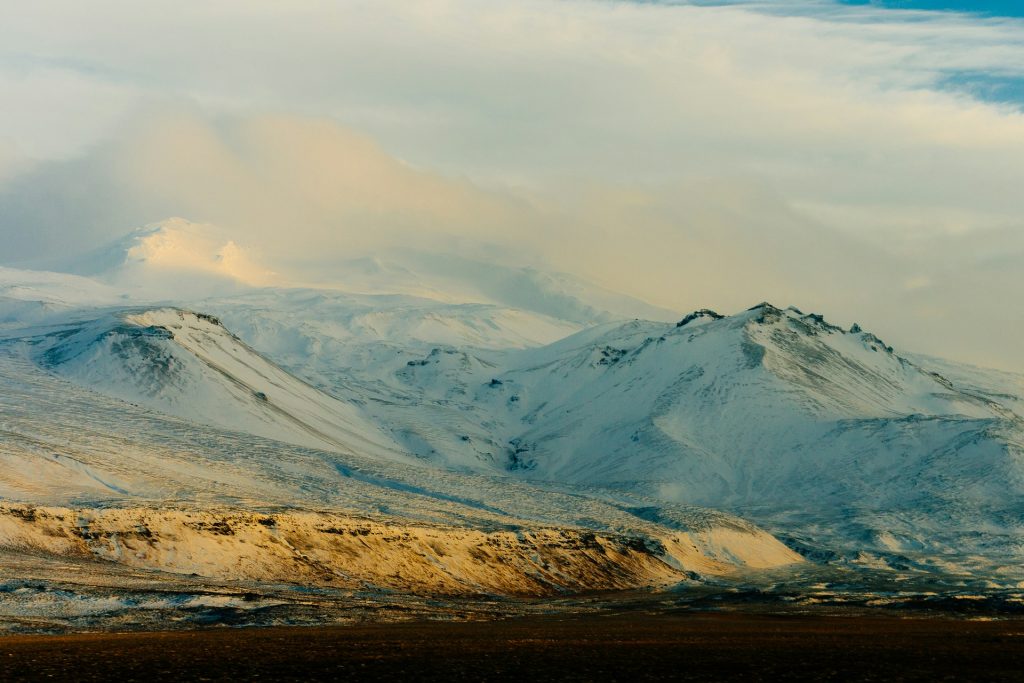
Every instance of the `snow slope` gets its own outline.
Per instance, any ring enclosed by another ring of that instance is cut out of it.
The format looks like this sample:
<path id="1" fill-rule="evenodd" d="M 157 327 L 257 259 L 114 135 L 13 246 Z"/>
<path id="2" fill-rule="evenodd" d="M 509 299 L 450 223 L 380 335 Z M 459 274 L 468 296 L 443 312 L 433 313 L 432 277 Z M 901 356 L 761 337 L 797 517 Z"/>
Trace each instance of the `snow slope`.
<path id="1" fill-rule="evenodd" d="M 438 344 L 498 350 L 526 348 L 550 343 L 581 330 L 581 325 L 525 310 L 486 304 L 451 304 L 403 295 L 356 295 L 338 291 L 294 288 L 290 289 L 264 289 L 229 297 L 219 297 L 196 302 L 196 308 L 214 313 L 233 330 L 276 358 L 317 363 L 324 372 L 345 363 L 361 344 L 385 345 L 404 350 L 423 349 Z"/>
<path id="2" fill-rule="evenodd" d="M 402 450 L 364 417 L 356 406 L 325 394 L 285 372 L 232 335 L 212 316 L 171 308 L 110 315 L 89 323 L 70 327 L 31 340 L 31 353 L 43 366 L 92 389 L 177 416 L 300 445 L 360 452 L 384 458 L 403 458 Z"/>
<path id="3" fill-rule="evenodd" d="M 517 395 L 513 465 L 527 476 L 648 491 L 663 498 L 713 505 L 744 514 L 807 541 L 810 546 L 845 550 L 848 557 L 872 556 L 887 564 L 969 570 L 987 556 L 989 570 L 1009 567 L 1013 581 L 1019 581 L 1024 537 L 1024 432 L 1020 418 L 1004 404 L 906 361 L 868 333 L 841 331 L 816 318 L 765 306 L 722 320 L 703 319 L 676 329 L 633 323 L 532 353 L 531 361 L 499 378 Z"/>
<path id="4" fill-rule="evenodd" d="M 618 315 L 635 305 L 562 277 L 522 268 L 400 252 L 344 265 L 333 288 L 254 287 L 218 257 L 221 241 L 170 241 L 166 259 L 152 236 L 178 235 L 176 226 L 162 226 L 150 235 L 135 236 L 152 249 L 132 263 L 123 259 L 139 242 L 96 271 L 109 283 L 126 273 L 190 272 L 203 285 L 180 296 L 194 310 L 124 300 L 118 287 L 58 274 L 0 271 L 8 315 L 0 336 L 3 353 L 0 498 L 70 510 L 107 504 L 146 511 L 166 500 L 213 514 L 210 505 L 249 511 L 274 506 L 333 511 L 348 520 L 370 513 L 386 524 L 439 524 L 448 530 L 543 526 L 642 535 L 669 550 L 657 557 L 671 565 L 687 545 L 672 530 L 693 534 L 709 518 L 715 537 L 699 553 L 734 568 L 763 555 L 779 566 L 790 560 L 757 523 L 809 558 L 834 564 L 966 577 L 1004 587 L 1024 583 L 1024 385 L 1020 377 L 902 353 L 861 329 L 841 330 L 820 316 L 764 304 L 728 317 L 701 310 L 670 324 Z M 17 538 L 42 539 L 19 527 Z"/>
<path id="5" fill-rule="evenodd" d="M 989 572 L 1007 563 L 1020 565 L 1024 524 L 1024 433 L 1015 400 L 956 381 L 904 359 L 871 333 L 838 329 L 819 316 L 763 305 L 734 316 L 697 315 L 679 326 L 640 321 L 601 325 L 546 346 L 513 351 L 437 345 L 417 356 L 368 347 L 358 363 L 348 362 L 333 375 L 327 389 L 339 395 L 366 397 L 365 411 L 411 453 L 445 467 L 484 472 L 511 472 L 523 478 L 594 486 L 728 509 L 767 524 L 810 552 L 837 553 L 850 560 L 941 570 Z M 301 376 L 320 375 L 321 358 L 290 357 L 289 369 Z"/>
<path id="6" fill-rule="evenodd" d="M 88 278 L 62 273 L 26 270 L 0 267 L 0 330 L 17 330 L 30 325 L 44 324 L 50 320 L 64 321 L 72 311 L 107 306 L 124 305 L 127 296 L 115 288 Z"/>
<path id="7" fill-rule="evenodd" d="M 576 324 L 589 325 L 616 320 L 639 318 L 664 321 L 677 319 L 677 313 L 607 289 L 572 275 L 503 262 L 497 258 L 469 258 L 449 253 L 395 249 L 336 264 L 325 284 L 348 291 L 378 294 L 403 294 L 455 303 L 483 303 L 532 312 Z"/>
<path id="8" fill-rule="evenodd" d="M 702 575 L 727 575 L 741 568 L 785 567 L 801 559 L 766 532 L 736 517 L 690 506 L 658 505 L 640 496 L 619 495 L 607 499 L 568 487 L 532 485 L 512 478 L 459 474 L 415 463 L 396 462 L 369 454 L 301 447 L 162 415 L 88 390 L 40 368 L 9 343 L 0 352 L 0 499 L 0 547 L 74 558 L 100 558 L 138 568 L 222 578 L 426 592 L 544 594 L 554 591 L 667 586 Z"/>

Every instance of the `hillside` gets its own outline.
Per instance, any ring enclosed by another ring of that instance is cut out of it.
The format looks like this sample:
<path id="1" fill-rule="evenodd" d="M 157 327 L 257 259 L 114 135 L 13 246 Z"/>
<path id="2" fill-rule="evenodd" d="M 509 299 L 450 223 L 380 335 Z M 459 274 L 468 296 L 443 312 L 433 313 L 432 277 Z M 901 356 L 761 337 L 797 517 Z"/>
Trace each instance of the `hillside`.
<path id="1" fill-rule="evenodd" d="M 833 553 L 861 562 L 962 571 L 990 571 L 1020 556 L 1023 431 L 1018 400 L 1009 389 L 985 391 L 905 358 L 868 331 L 839 329 L 818 316 L 762 305 L 736 315 L 698 314 L 677 325 L 638 321 L 601 325 L 548 345 L 520 350 L 406 344 L 400 353 L 391 347 L 361 346 L 357 358 L 337 357 L 333 374 L 324 373 L 321 356 L 289 357 L 288 368 L 306 379 L 318 378 L 331 393 L 364 399 L 365 410 L 410 452 L 439 465 L 485 472 L 510 472 L 521 478 L 612 488 L 672 500 L 728 509 L 766 523 L 810 552 Z"/>
<path id="2" fill-rule="evenodd" d="M 460 302 L 396 293 L 244 285 L 193 299 L 187 308 L 125 298 L 115 286 L 77 276 L 4 270 L 6 324 L 0 332 L 0 552 L 29 557 L 106 560 L 127 568 L 221 581 L 315 583 L 331 589 L 524 595 L 693 585 L 821 586 L 844 585 L 867 596 L 904 586 L 920 593 L 994 591 L 1011 601 L 1024 583 L 1024 403 L 1019 376 L 903 353 L 858 326 L 842 330 L 819 315 L 762 304 L 728 317 L 704 309 L 669 323 L 639 320 L 595 323 L 492 302 Z"/>
<path id="3" fill-rule="evenodd" d="M 665 587 L 702 576 L 726 575 L 742 567 L 763 568 L 800 563 L 800 558 L 766 532 L 736 517 L 692 506 L 656 505 L 641 496 L 602 497 L 569 487 L 537 486 L 510 478 L 453 473 L 416 463 L 397 462 L 374 453 L 307 448 L 178 419 L 91 391 L 40 369 L 9 346 L 0 347 L 2 437 L 0 445 L 0 547 L 64 558 L 68 563 L 95 557 L 136 568 L 229 581 L 299 582 L 341 588 L 387 589 L 414 592 L 535 594 L 608 588 Z"/>

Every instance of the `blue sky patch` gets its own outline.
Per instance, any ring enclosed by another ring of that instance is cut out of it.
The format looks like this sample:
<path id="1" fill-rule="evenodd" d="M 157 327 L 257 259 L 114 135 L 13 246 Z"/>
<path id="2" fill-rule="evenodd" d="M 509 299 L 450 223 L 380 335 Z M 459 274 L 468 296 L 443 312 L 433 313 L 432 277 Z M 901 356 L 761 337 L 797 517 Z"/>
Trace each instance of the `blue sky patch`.
<path id="1" fill-rule="evenodd" d="M 1003 74 L 983 72 L 962 71 L 950 73 L 937 84 L 940 89 L 964 92 L 979 100 L 1007 104 L 1013 104 L 1024 108 L 1024 74 Z"/>
<path id="2" fill-rule="evenodd" d="M 1024 17 L 1024 2 L 1018 0 L 870 0 L 838 0 L 839 4 L 852 5 L 862 5 L 894 9 L 917 10 L 931 10 L 965 12 L 993 16 Z"/>
<path id="3" fill-rule="evenodd" d="M 735 6 L 775 15 L 793 15 L 817 17 L 833 21 L 854 21 L 885 22 L 886 12 L 872 12 L 870 16 L 858 17 L 855 8 L 967 13 L 980 18 L 1024 18 L 1024 0 L 851 0 L 777 0 L 771 3 L 760 0 L 689 0 L 687 4 L 707 6 Z M 998 71 L 965 70 L 950 70 L 937 76 L 930 86 L 939 90 L 964 94 L 984 102 L 1012 105 L 1024 111 L 1024 65 L 1008 64 Z M 927 21 L 927 15 L 894 14 L 891 21 Z M 1024 30 L 1020 39 L 1024 43 Z M 844 13 L 840 8 L 849 8 Z"/>

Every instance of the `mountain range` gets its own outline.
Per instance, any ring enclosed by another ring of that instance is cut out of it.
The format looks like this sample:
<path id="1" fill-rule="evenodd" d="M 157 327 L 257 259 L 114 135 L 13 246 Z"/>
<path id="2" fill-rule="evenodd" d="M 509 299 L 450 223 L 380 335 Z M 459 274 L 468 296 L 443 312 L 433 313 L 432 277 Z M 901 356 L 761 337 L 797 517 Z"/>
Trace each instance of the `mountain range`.
<path id="1" fill-rule="evenodd" d="M 302 282 L 266 265 L 215 228 L 176 219 L 142 229 L 55 272 L 0 268 L 0 548 L 48 557 L 97 558 L 162 575 L 394 591 L 530 595 L 614 588 L 669 588 L 728 581 L 778 582 L 809 574 L 804 593 L 839 592 L 830 572 L 864 572 L 908 585 L 923 581 L 968 594 L 994 592 L 1020 602 L 1024 572 L 1024 376 L 967 366 L 894 348 L 858 325 L 843 329 L 820 314 L 764 303 L 727 315 L 705 309 L 686 314 L 661 309 L 560 273 L 452 255 L 394 251 L 338 264 L 328 278 Z"/>

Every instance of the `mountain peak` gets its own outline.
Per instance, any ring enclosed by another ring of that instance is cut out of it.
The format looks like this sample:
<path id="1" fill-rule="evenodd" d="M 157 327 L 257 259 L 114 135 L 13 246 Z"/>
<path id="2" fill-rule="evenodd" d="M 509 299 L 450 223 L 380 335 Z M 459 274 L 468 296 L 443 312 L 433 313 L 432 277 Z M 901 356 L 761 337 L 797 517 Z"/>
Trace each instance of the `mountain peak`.
<path id="1" fill-rule="evenodd" d="M 747 309 L 748 311 L 765 310 L 773 311 L 777 312 L 781 312 L 781 310 L 767 301 L 762 301 L 762 302 L 751 307 Z"/>
<path id="2" fill-rule="evenodd" d="M 687 315 L 675 325 L 677 328 L 682 327 L 696 320 L 703 318 L 707 318 L 711 320 L 718 320 L 726 317 L 708 308 L 704 308 L 695 311 Z"/>
<path id="3" fill-rule="evenodd" d="M 235 289 L 241 286 L 265 286 L 274 284 L 276 276 L 245 248 L 216 226 L 173 217 L 135 230 L 82 258 L 69 269 L 78 274 L 92 276 L 103 281 L 160 298 L 170 295 L 179 296 L 194 296 Z"/>
<path id="4" fill-rule="evenodd" d="M 263 267 L 244 249 L 215 226 L 191 222 L 181 218 L 171 218 L 164 221 L 148 225 L 129 234 L 117 244 L 122 253 L 121 268 L 143 267 L 167 270 L 194 271 L 235 280 L 250 285 L 268 284 L 273 278 L 273 273 Z"/>

